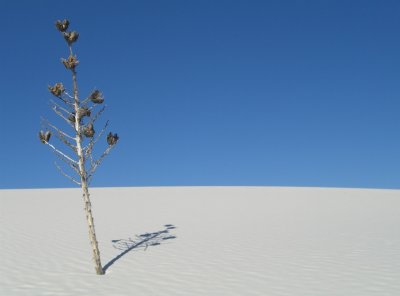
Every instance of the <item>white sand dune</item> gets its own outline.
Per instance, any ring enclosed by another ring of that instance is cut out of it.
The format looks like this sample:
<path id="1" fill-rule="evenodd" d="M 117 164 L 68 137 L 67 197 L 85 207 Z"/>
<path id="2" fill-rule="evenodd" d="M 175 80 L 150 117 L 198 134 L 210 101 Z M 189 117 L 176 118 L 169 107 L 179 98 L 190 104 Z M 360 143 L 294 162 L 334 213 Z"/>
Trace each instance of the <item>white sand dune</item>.
<path id="1" fill-rule="evenodd" d="M 0 295 L 203 295 L 380 295 L 400 296 L 400 190 L 383 190 L 253 187 L 160 187 L 156 188 L 100 188 L 91 190 L 93 209 L 103 266 L 115 259 L 102 277 L 94 274 L 80 189 L 0 190 L 1 227 L 0 268 Z M 115 258 L 129 247 L 133 248 L 119 258 Z M 165 224 L 171 224 L 170 229 L 166 232 Z"/>

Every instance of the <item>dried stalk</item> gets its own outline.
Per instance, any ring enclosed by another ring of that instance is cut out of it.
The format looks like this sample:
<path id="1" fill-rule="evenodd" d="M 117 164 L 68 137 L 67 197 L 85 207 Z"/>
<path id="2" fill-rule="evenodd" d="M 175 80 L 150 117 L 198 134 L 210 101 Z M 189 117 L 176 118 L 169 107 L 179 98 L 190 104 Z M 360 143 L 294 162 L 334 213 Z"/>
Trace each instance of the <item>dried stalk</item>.
<path id="1" fill-rule="evenodd" d="M 66 133 L 59 129 L 55 126 L 53 125 L 49 122 L 46 123 L 46 124 L 53 129 L 58 133 L 62 134 L 64 136 L 62 137 L 68 138 L 72 140 L 75 140 L 75 138 Z"/>
<path id="2" fill-rule="evenodd" d="M 88 179 L 87 177 L 89 184 L 91 180 L 93 175 L 97 168 L 101 163 L 106 156 L 108 155 L 111 150 L 115 145 L 109 145 L 103 153 L 99 158 L 98 160 L 94 161 L 94 165 L 92 165 L 90 169 L 88 175 Z"/>
<path id="3" fill-rule="evenodd" d="M 52 104 L 51 109 L 69 125 L 74 129 L 74 137 L 68 134 L 46 120 L 47 125 L 56 132 L 56 136 L 62 143 L 70 148 L 76 156 L 76 160 L 67 154 L 61 151 L 49 142 L 51 135 L 50 131 L 40 131 L 39 136 L 41 142 L 48 145 L 56 156 L 72 169 L 77 175 L 79 179 L 67 174 L 56 162 L 55 165 L 62 175 L 81 187 L 83 195 L 84 206 L 89 232 L 89 238 L 91 243 L 95 268 L 97 274 L 104 274 L 104 270 L 101 264 L 100 255 L 94 225 L 89 191 L 88 187 L 95 171 L 118 140 L 117 134 L 113 135 L 110 133 L 107 138 L 107 142 L 113 144 L 108 146 L 98 160 L 94 160 L 92 155 L 94 146 L 103 135 L 108 125 L 108 120 L 102 129 L 95 137 L 95 130 L 93 125 L 101 114 L 104 112 L 106 106 L 104 106 L 92 116 L 91 112 L 97 105 L 103 103 L 102 94 L 97 90 L 92 92 L 91 96 L 80 102 L 78 94 L 77 74 L 76 69 L 79 63 L 78 58 L 73 54 L 72 44 L 77 41 L 80 33 L 73 31 L 68 31 L 69 20 L 56 21 L 56 26 L 68 44 L 69 56 L 67 59 L 62 59 L 65 68 L 71 71 L 72 81 L 72 94 L 66 92 L 62 83 L 57 83 L 53 86 L 49 86 L 50 92 L 68 106 L 62 106 L 51 99 Z M 84 142 L 87 137 L 91 139 L 85 148 Z M 83 122 L 85 117 L 90 118 L 86 124 Z M 90 160 L 90 168 L 87 169 L 87 160 Z M 89 104 L 91 100 L 91 107 Z"/>
<path id="4" fill-rule="evenodd" d="M 70 157 L 59 150 L 53 145 L 48 142 L 45 142 L 48 146 L 52 148 L 55 153 L 61 156 L 67 160 L 75 165 L 78 165 L 78 163 Z"/>
<path id="5" fill-rule="evenodd" d="M 67 178 L 71 180 L 73 182 L 80 186 L 81 186 L 81 183 L 76 180 L 72 177 L 64 172 L 60 166 L 55 162 L 56 163 L 54 163 L 57 168 L 61 173 L 63 175 Z"/>
<path id="6" fill-rule="evenodd" d="M 72 111 L 70 111 L 64 108 L 52 100 L 49 101 L 53 104 L 53 108 L 54 106 L 58 109 L 66 113 L 68 114 L 66 115 L 73 115 Z"/>
<path id="7" fill-rule="evenodd" d="M 67 92 L 65 91 L 64 91 L 64 94 L 69 98 L 72 100 L 75 98 Z M 73 102 L 71 102 L 70 103 L 73 107 Z"/>
<path id="8" fill-rule="evenodd" d="M 108 125 L 109 121 L 107 121 L 105 125 L 101 131 L 98 134 L 95 139 L 93 138 L 92 137 L 88 145 L 84 148 L 85 153 L 85 157 L 86 156 L 90 155 L 91 157 L 93 147 L 96 143 L 101 137 L 102 135 L 105 131 Z"/>
<path id="9" fill-rule="evenodd" d="M 55 113 L 67 122 L 70 126 L 74 128 L 74 126 L 69 119 L 64 116 L 59 110 L 58 111 L 56 106 L 53 106 L 52 109 Z"/>
<path id="10" fill-rule="evenodd" d="M 97 119 L 104 111 L 107 106 L 106 105 L 104 106 L 91 118 L 90 123 L 94 124 Z"/>

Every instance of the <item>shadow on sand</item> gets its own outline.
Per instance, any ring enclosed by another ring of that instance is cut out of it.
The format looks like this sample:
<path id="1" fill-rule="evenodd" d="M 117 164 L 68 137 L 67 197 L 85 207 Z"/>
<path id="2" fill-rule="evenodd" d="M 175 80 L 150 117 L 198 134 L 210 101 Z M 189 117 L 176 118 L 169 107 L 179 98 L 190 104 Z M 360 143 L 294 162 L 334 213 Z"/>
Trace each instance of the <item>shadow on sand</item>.
<path id="1" fill-rule="evenodd" d="M 122 251 L 121 253 L 112 259 L 106 264 L 105 264 L 103 268 L 104 272 L 105 272 L 117 261 L 129 252 L 135 249 L 142 247 L 146 249 L 150 246 L 154 246 L 161 245 L 162 242 L 176 238 L 176 236 L 169 233 L 169 231 L 177 228 L 173 225 L 169 224 L 164 225 L 165 229 L 157 232 L 147 233 L 134 236 L 137 238 L 133 239 L 132 238 L 124 239 L 112 240 L 113 246 L 117 249 Z"/>

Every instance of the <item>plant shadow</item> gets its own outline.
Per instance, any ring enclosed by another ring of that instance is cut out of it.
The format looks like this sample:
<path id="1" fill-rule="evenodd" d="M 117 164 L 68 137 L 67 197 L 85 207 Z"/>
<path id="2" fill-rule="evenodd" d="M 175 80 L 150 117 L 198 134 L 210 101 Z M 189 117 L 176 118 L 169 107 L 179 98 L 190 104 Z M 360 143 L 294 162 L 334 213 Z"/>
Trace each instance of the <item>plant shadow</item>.
<path id="1" fill-rule="evenodd" d="M 135 239 L 130 238 L 126 239 L 120 239 L 112 240 L 113 247 L 121 251 L 121 253 L 116 256 L 103 266 L 103 271 L 105 272 L 117 261 L 132 250 L 137 249 L 141 247 L 145 250 L 150 246 L 154 246 L 161 245 L 163 242 L 171 240 L 176 238 L 176 236 L 171 234 L 169 231 L 177 228 L 173 224 L 168 224 L 164 225 L 164 229 L 156 232 L 140 234 L 135 236 Z"/>

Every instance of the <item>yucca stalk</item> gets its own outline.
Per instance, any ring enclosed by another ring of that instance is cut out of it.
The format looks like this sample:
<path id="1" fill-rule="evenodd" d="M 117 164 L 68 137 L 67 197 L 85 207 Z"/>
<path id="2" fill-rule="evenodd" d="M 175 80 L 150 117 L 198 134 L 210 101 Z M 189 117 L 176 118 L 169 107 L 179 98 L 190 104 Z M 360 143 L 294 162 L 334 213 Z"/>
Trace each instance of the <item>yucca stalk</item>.
<path id="1" fill-rule="evenodd" d="M 117 142 L 119 138 L 117 134 L 109 133 L 107 137 L 107 147 L 101 155 L 96 160 L 93 155 L 93 150 L 94 146 L 106 130 L 108 120 L 101 131 L 95 136 L 94 124 L 105 108 L 104 106 L 94 113 L 98 106 L 104 102 L 104 98 L 99 90 L 95 90 L 85 99 L 81 101 L 79 97 L 76 68 L 79 62 L 74 54 L 72 45 L 76 42 L 79 36 L 77 31 L 68 32 L 69 20 L 56 21 L 56 28 L 60 31 L 67 43 L 69 51 L 69 55 L 67 59 L 61 59 L 62 63 L 71 74 L 72 78 L 72 95 L 65 90 L 63 83 L 57 83 L 53 86 L 48 87 L 49 91 L 58 98 L 60 102 L 51 101 L 53 111 L 65 121 L 73 129 L 73 135 L 65 132 L 44 119 L 44 122 L 47 126 L 47 130 L 38 132 L 41 142 L 49 146 L 59 159 L 61 159 L 74 173 L 76 177 L 72 176 L 66 172 L 55 162 L 56 166 L 62 174 L 73 182 L 81 187 L 83 195 L 84 206 L 89 232 L 89 237 L 92 250 L 96 273 L 100 275 L 104 274 L 103 268 L 101 262 L 100 253 L 96 236 L 89 191 L 89 185 L 95 171 Z M 51 133 L 51 129 L 60 141 L 71 149 L 74 156 L 71 156 L 67 153 L 63 152 L 50 143 Z"/>

